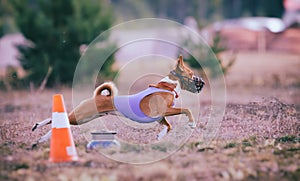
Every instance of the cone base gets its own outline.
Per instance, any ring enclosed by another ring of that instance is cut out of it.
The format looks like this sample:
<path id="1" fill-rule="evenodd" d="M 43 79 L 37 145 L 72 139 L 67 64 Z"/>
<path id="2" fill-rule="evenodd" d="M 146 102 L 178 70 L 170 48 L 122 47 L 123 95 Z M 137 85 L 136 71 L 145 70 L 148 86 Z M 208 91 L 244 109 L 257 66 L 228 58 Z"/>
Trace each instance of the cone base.
<path id="1" fill-rule="evenodd" d="M 74 162 L 79 160 L 80 159 L 76 156 L 68 159 L 63 159 L 53 158 L 49 158 L 49 160 L 47 161 L 55 163 L 64 162 Z"/>
<path id="2" fill-rule="evenodd" d="M 50 156 L 49 161 L 52 162 L 64 162 L 77 161 L 78 159 L 77 153 L 75 147 L 70 129 L 68 128 L 52 128 L 52 136 L 50 146 Z"/>

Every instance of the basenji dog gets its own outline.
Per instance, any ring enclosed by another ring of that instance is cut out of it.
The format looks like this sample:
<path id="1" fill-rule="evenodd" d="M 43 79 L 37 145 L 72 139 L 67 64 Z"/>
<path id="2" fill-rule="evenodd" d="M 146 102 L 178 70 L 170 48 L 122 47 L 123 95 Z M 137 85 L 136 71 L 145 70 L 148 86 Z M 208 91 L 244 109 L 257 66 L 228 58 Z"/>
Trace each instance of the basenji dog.
<path id="1" fill-rule="evenodd" d="M 177 60 L 175 68 L 164 78 L 156 84 L 151 84 L 147 89 L 136 94 L 119 96 L 116 86 L 111 82 L 104 83 L 96 88 L 92 97 L 83 101 L 68 114 L 70 125 L 79 125 L 87 122 L 99 117 L 107 115 L 120 115 L 140 123 L 149 123 L 157 121 L 165 126 L 164 128 L 157 136 L 158 141 L 173 128 L 165 117 L 184 114 L 189 118 L 188 124 L 190 127 L 195 128 L 196 124 L 193 116 L 190 110 L 186 108 L 182 108 L 174 107 L 174 100 L 179 96 L 181 89 L 194 93 L 199 93 L 205 84 L 202 78 L 195 76 L 193 71 L 184 64 L 181 54 Z M 34 125 L 33 130 L 47 124 L 51 123 L 51 117 L 41 122 Z M 38 144 L 50 138 L 51 134 L 51 131 L 37 141 Z"/>

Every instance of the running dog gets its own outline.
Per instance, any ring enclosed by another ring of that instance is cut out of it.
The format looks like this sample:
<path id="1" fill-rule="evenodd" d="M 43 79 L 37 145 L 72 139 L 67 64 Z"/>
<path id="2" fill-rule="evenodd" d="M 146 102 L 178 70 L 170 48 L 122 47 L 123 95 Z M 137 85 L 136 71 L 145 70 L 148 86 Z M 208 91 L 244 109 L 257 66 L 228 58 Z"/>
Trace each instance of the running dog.
<path id="1" fill-rule="evenodd" d="M 121 96 L 117 95 L 118 90 L 115 85 L 111 82 L 104 83 L 95 89 L 93 97 L 90 98 L 83 101 L 68 114 L 70 124 L 75 125 L 79 125 L 87 122 L 99 117 L 107 115 L 120 115 L 140 123 L 149 123 L 157 121 L 164 125 L 164 129 L 156 136 L 159 141 L 162 137 L 172 129 L 172 127 L 165 117 L 170 116 L 184 114 L 187 116 L 189 120 L 188 125 L 193 128 L 197 127 L 190 109 L 184 108 L 178 108 L 174 107 L 174 102 L 176 98 L 178 98 L 181 89 L 194 93 L 199 93 L 205 84 L 202 78 L 195 76 L 192 70 L 185 66 L 181 54 L 178 59 L 175 68 L 164 78 L 156 84 L 152 84 L 145 90 L 133 95 L 127 95 Z M 51 117 L 39 123 L 36 123 L 32 129 L 32 131 L 40 127 L 51 123 Z M 50 138 L 51 134 L 50 130 L 46 135 L 40 138 L 37 142 L 38 143 L 42 142 Z"/>

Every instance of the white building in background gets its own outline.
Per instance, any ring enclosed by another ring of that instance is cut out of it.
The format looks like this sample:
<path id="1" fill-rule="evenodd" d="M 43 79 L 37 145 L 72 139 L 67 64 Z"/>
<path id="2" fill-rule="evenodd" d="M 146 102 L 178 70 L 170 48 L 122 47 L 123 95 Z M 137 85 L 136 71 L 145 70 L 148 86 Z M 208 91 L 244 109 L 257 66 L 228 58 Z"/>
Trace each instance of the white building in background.
<path id="1" fill-rule="evenodd" d="M 300 0 L 284 0 L 284 4 L 285 12 L 283 16 L 283 20 L 286 26 L 289 27 L 295 23 L 296 23 L 300 24 Z"/>
<path id="2" fill-rule="evenodd" d="M 25 38 L 22 34 L 19 33 L 15 34 L 8 34 L 3 36 L 0 40 L 0 77 L 4 77 L 6 74 L 6 69 L 9 67 L 13 67 L 17 70 L 19 78 L 25 75 L 25 73 L 21 66 L 20 61 L 19 63 L 18 57 L 20 54 L 16 46 L 17 45 L 26 45 L 30 46 L 33 44 L 26 40 Z"/>

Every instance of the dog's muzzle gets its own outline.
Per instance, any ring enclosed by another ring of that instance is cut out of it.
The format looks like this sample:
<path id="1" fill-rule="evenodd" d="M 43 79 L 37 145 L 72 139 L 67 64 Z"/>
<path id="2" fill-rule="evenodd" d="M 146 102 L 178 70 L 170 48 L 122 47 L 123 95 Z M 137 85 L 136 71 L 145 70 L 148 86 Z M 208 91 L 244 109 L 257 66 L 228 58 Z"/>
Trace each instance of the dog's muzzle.
<path id="1" fill-rule="evenodd" d="M 183 77 L 182 79 L 186 79 L 182 81 L 182 82 L 184 89 L 193 93 L 199 93 L 202 89 L 205 84 L 205 83 L 202 78 L 195 76 L 194 75 L 192 79 L 187 77 Z"/>
<path id="2" fill-rule="evenodd" d="M 204 80 L 200 77 L 196 76 L 194 76 L 191 78 L 184 76 L 181 75 L 175 72 L 176 71 L 171 71 L 172 74 L 180 79 L 180 81 L 182 88 L 190 92 L 195 93 L 199 93 L 202 89 L 205 84 Z"/>
<path id="3" fill-rule="evenodd" d="M 189 91 L 196 93 L 196 92 L 199 93 L 201 91 L 205 84 L 204 80 L 200 77 L 195 76 L 194 75 L 192 80 L 194 84 L 194 86 L 195 87 L 191 90 Z M 193 87 L 193 86 L 189 86 L 189 87 Z"/>

